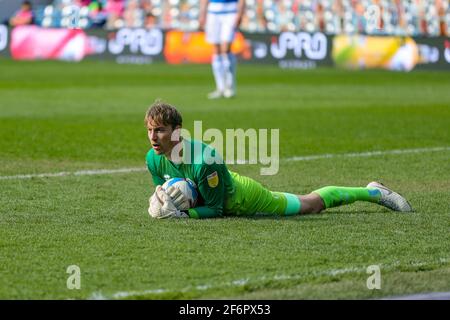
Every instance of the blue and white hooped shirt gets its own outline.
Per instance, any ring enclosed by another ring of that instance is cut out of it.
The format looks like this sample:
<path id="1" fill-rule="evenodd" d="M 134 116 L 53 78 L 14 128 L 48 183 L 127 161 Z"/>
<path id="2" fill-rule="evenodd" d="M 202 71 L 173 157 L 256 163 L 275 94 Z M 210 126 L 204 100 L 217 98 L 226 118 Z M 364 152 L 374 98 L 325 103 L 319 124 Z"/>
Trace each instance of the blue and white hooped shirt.
<path id="1" fill-rule="evenodd" d="M 221 14 L 236 13 L 237 11 L 238 4 L 238 0 L 209 0 L 208 9 L 208 13 Z"/>

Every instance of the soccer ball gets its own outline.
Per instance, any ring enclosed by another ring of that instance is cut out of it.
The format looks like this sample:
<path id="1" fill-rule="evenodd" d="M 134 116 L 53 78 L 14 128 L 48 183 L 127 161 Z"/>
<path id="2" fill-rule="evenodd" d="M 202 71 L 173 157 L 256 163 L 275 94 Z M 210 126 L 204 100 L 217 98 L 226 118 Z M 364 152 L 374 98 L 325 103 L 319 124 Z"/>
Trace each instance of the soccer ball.
<path id="1" fill-rule="evenodd" d="M 167 180 L 161 187 L 165 190 L 171 186 L 172 186 L 179 189 L 189 200 L 190 205 L 190 209 L 194 207 L 196 203 L 198 198 L 198 194 L 196 185 L 193 181 L 189 179 L 179 178 L 174 178 Z"/>

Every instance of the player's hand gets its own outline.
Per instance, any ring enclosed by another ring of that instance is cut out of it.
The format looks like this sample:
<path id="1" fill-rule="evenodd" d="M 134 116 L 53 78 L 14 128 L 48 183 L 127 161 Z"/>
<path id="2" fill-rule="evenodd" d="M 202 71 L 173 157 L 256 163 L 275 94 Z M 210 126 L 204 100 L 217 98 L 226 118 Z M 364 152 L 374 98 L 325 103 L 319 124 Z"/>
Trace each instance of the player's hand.
<path id="1" fill-rule="evenodd" d="M 206 18 L 202 16 L 200 16 L 199 21 L 199 31 L 204 31 L 205 29 Z"/>
<path id="2" fill-rule="evenodd" d="M 156 218 L 159 216 L 160 212 L 160 210 L 163 204 L 159 198 L 158 198 L 156 190 L 158 190 L 158 187 L 161 187 L 159 186 L 157 186 L 155 191 L 149 199 L 149 205 L 148 212 L 152 218 Z"/>
<path id="3" fill-rule="evenodd" d="M 181 190 L 173 186 L 171 186 L 166 189 L 166 193 L 169 195 L 173 202 L 175 206 L 178 210 L 188 210 L 190 207 L 190 202 L 188 198 L 183 194 Z"/>
<path id="4" fill-rule="evenodd" d="M 159 219 L 174 218 L 188 218 L 189 216 L 185 213 L 177 209 L 174 203 L 168 194 L 163 190 L 161 186 L 158 186 L 156 190 L 156 195 L 159 200 L 162 204 L 161 208 L 159 210 L 159 214 L 155 217 Z"/>
<path id="5" fill-rule="evenodd" d="M 239 31 L 240 26 L 241 22 L 241 19 L 237 19 L 235 22 L 234 27 L 234 29 L 236 32 Z"/>

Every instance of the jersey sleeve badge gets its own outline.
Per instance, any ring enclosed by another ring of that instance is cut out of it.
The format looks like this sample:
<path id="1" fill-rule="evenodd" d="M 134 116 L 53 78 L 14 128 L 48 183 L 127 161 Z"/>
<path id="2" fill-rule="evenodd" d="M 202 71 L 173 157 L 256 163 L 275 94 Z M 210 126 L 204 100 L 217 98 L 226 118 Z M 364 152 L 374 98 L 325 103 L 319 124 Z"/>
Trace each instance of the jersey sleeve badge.
<path id="1" fill-rule="evenodd" d="M 209 187 L 213 188 L 217 187 L 218 183 L 219 183 L 219 179 L 217 171 L 216 171 L 211 174 L 207 176 L 207 180 Z"/>

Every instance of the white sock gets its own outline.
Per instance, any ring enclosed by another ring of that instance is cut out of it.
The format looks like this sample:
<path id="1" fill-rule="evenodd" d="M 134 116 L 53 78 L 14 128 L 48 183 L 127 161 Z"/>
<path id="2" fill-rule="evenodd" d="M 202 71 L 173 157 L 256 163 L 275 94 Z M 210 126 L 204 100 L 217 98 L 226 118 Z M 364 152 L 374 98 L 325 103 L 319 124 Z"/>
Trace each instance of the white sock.
<path id="1" fill-rule="evenodd" d="M 212 67 L 214 78 L 215 78 L 216 88 L 219 91 L 224 91 L 225 85 L 225 79 L 223 63 L 221 56 L 216 54 L 212 56 Z"/>
<path id="2" fill-rule="evenodd" d="M 222 57 L 225 79 L 225 87 L 229 89 L 234 89 L 234 85 L 233 66 L 233 57 L 234 55 L 230 53 L 231 54 L 223 54 Z"/>

